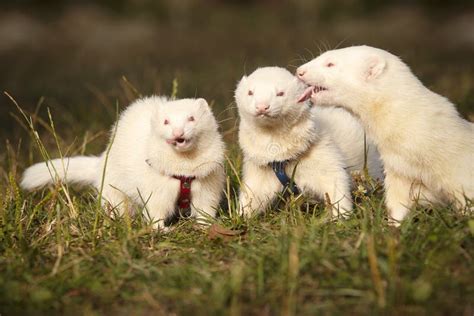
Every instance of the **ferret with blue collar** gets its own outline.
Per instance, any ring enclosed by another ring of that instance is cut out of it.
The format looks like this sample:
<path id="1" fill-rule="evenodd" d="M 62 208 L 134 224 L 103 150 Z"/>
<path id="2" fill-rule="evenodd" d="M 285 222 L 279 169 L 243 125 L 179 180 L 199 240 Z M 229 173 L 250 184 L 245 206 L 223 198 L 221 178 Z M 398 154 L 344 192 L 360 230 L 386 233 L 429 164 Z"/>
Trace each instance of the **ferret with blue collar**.
<path id="1" fill-rule="evenodd" d="M 240 198 L 240 211 L 242 215 L 249 216 L 264 211 L 287 185 L 294 193 L 301 193 L 307 196 L 323 200 L 328 198 L 331 205 L 332 215 L 344 215 L 352 210 L 351 188 L 351 180 L 343 154 L 334 141 L 328 131 L 321 129 L 309 104 L 298 103 L 298 98 L 303 92 L 306 86 L 285 69 L 277 67 L 265 67 L 258 69 L 248 76 L 244 76 L 240 81 L 235 92 L 235 98 L 240 116 L 239 135 L 239 143 L 244 154 Z"/>

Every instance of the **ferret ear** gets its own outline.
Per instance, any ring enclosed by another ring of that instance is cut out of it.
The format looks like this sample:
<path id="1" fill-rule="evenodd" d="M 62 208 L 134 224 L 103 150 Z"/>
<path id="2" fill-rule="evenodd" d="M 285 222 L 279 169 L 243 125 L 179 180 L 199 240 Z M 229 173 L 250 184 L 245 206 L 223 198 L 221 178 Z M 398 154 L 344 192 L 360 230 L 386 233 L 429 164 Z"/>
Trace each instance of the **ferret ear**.
<path id="1" fill-rule="evenodd" d="M 209 105 L 207 101 L 203 98 L 198 98 L 200 99 L 196 99 L 197 104 L 198 104 L 201 109 L 209 110 Z"/>
<path id="2" fill-rule="evenodd" d="M 386 62 L 381 56 L 377 56 L 373 55 L 375 56 L 371 56 L 367 59 L 366 66 L 365 77 L 366 81 L 370 81 L 375 79 L 377 78 L 385 71 L 386 67 Z"/>
<path id="3" fill-rule="evenodd" d="M 243 87 L 246 87 L 247 77 L 248 76 L 244 75 L 243 76 L 238 82 L 236 86 L 235 95 L 236 99 L 237 98 L 239 93 L 242 93 L 243 89 L 246 89 Z"/>

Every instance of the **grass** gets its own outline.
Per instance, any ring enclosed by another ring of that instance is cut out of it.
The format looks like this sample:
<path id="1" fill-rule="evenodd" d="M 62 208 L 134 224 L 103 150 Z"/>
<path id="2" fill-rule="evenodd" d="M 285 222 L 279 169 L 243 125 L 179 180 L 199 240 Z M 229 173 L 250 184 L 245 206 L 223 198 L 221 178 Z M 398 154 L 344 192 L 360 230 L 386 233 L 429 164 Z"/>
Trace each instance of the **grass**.
<path id="1" fill-rule="evenodd" d="M 111 219 L 98 205 L 94 192 L 87 190 L 76 191 L 62 184 L 31 194 L 20 192 L 15 175 L 16 159 L 12 150 L 9 156 L 11 173 L 0 194 L 0 313 L 11 314 L 177 314 L 284 315 L 307 314 L 472 314 L 474 294 L 474 219 L 460 210 L 448 208 L 415 209 L 399 229 L 388 226 L 380 184 L 356 179 L 359 184 L 354 194 L 357 202 L 353 215 L 347 220 L 332 220 L 323 206 L 308 206 L 292 199 L 277 210 L 270 210 L 262 216 L 245 221 L 235 215 L 235 192 L 241 157 L 236 150 L 229 150 L 228 183 L 230 213 L 222 212 L 212 228 L 201 228 L 191 220 L 182 220 L 167 235 L 153 230 L 144 216 Z M 59 147 L 59 140 L 50 117 L 51 132 Z M 46 149 L 37 138 L 42 151 Z"/>
<path id="2" fill-rule="evenodd" d="M 364 197 L 348 221 L 330 221 L 322 210 L 303 212 L 294 207 L 272 212 L 246 223 L 224 215 L 217 220 L 224 227 L 245 231 L 243 235 L 228 239 L 211 238 L 208 231 L 197 228 L 191 220 L 180 222 L 168 235 L 153 231 L 141 217 L 112 220 L 100 210 L 91 194 L 74 195 L 73 204 L 78 212 L 77 217 L 72 213 L 61 189 L 52 189 L 23 197 L 13 178 L 2 198 L 0 236 L 0 310 L 7 315 L 19 313 L 34 314 L 58 313 L 91 314 L 98 313 L 175 314 L 333 314 L 346 313 L 365 314 L 369 312 L 384 314 L 472 314 L 474 221 L 452 209 L 415 210 L 413 217 L 406 221 L 399 230 L 388 227 L 384 219 L 385 211 L 378 196 Z M 97 214 L 99 219 L 98 229 L 93 230 Z"/>

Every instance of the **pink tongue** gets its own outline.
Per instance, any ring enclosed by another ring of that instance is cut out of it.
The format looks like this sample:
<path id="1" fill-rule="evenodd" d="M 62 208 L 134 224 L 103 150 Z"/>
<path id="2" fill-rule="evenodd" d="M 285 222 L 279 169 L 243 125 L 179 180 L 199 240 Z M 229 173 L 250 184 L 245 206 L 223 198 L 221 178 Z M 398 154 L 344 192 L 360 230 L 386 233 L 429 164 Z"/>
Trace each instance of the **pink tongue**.
<path id="1" fill-rule="evenodd" d="M 312 91 L 313 93 L 314 88 L 313 86 L 309 86 L 309 87 L 305 89 L 305 90 L 302 94 L 298 99 L 297 102 L 299 103 L 303 102 L 307 100 L 311 97 Z"/>

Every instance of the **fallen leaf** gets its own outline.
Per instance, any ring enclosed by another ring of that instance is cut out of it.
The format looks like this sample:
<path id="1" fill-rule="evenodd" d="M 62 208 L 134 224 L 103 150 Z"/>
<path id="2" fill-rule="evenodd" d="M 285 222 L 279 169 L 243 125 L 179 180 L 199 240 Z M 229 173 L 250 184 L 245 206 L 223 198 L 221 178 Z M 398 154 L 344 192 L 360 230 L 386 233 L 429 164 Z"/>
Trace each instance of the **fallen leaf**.
<path id="1" fill-rule="evenodd" d="M 213 240 L 217 239 L 221 239 L 227 241 L 233 239 L 233 238 L 241 236 L 245 234 L 245 231 L 241 230 L 234 230 L 228 229 L 217 224 L 214 224 L 210 226 L 209 231 L 209 239 Z"/>

